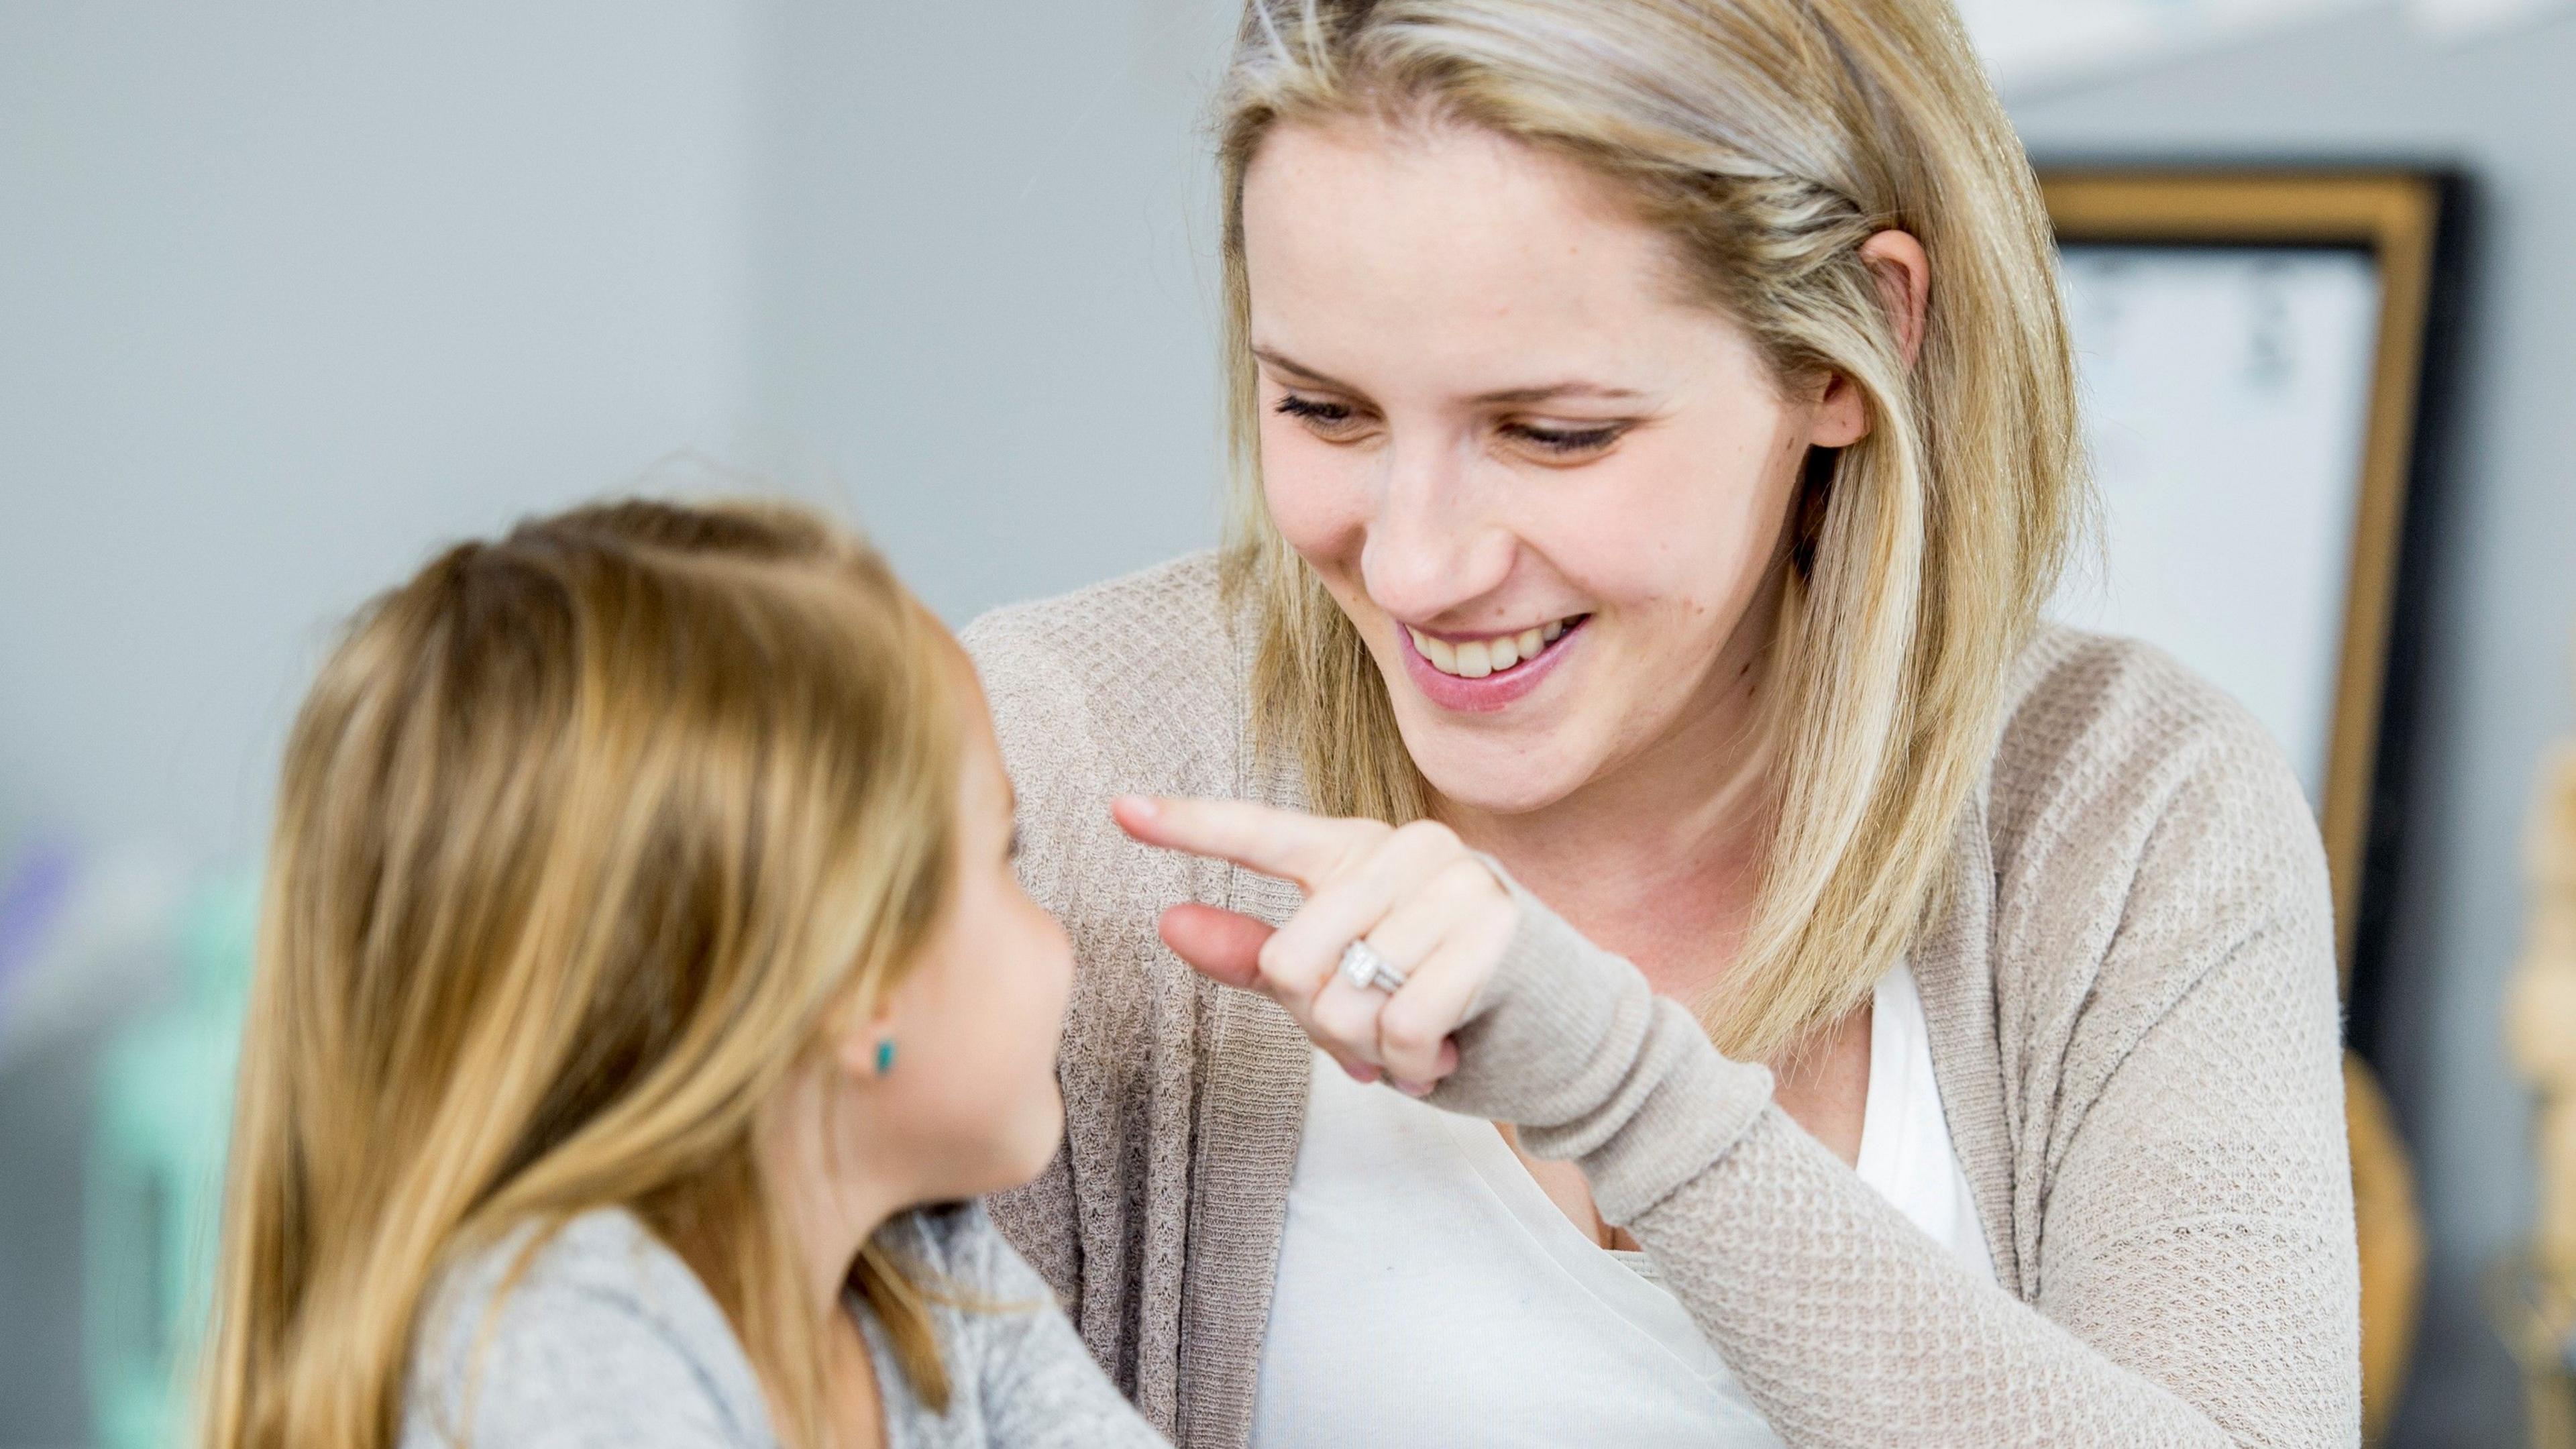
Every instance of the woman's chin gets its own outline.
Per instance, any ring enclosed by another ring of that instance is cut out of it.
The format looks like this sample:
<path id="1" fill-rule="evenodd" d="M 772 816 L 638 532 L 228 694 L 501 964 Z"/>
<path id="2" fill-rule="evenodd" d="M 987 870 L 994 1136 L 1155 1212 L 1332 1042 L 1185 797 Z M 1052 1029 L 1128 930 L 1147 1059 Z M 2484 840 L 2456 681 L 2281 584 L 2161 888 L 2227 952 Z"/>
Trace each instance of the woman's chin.
<path id="1" fill-rule="evenodd" d="M 1565 799 L 1582 784 L 1583 774 L 1568 768 L 1565 754 L 1542 747 L 1505 753 L 1489 749 L 1415 750 L 1415 763 L 1438 798 L 1452 806 L 1487 815 L 1520 815 L 1542 810 Z"/>

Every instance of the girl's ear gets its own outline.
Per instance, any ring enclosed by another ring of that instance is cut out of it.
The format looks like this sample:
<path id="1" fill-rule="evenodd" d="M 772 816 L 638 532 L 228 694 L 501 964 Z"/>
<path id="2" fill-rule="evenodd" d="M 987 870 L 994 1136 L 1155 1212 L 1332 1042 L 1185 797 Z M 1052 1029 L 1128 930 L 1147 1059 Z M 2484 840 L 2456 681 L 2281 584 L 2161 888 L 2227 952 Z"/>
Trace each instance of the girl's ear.
<path id="1" fill-rule="evenodd" d="M 835 1065 L 844 1076 L 858 1081 L 884 1076 L 893 1069 L 899 1052 L 899 1011 L 891 993 L 864 1013 L 854 1005 L 843 1012 L 835 1033 L 833 1052 Z"/>

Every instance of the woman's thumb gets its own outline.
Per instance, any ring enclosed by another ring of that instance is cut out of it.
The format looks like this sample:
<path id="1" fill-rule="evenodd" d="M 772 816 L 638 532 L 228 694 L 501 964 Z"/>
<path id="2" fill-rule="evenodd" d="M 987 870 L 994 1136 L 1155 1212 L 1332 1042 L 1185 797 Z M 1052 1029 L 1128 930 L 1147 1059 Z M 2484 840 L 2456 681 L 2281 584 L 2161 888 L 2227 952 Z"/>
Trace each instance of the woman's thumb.
<path id="1" fill-rule="evenodd" d="M 1264 942 L 1274 933 L 1274 927 L 1239 913 L 1194 902 L 1177 905 L 1163 912 L 1159 922 L 1159 935 L 1166 945 L 1195 969 L 1219 983 L 1248 990 L 1257 989 L 1259 952 Z"/>

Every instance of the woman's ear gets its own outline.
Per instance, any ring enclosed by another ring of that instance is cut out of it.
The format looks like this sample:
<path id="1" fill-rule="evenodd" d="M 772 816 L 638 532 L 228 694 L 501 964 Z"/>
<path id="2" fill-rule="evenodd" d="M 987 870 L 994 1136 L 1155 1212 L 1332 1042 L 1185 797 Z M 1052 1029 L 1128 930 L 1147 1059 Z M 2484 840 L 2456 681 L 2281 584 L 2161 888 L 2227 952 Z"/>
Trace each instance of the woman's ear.
<path id="1" fill-rule="evenodd" d="M 1891 229 L 1876 233 L 1862 246 L 1860 255 L 1877 279 L 1883 304 L 1896 328 L 1903 358 L 1909 368 L 1918 361 L 1927 325 L 1929 291 L 1931 283 L 1929 257 L 1920 241 L 1908 232 Z"/>
<path id="2" fill-rule="evenodd" d="M 1861 258 L 1877 281 L 1882 302 L 1895 329 L 1904 364 L 1911 368 L 1919 357 L 1927 325 L 1930 270 L 1928 255 L 1919 240 L 1907 232 L 1890 229 L 1875 234 L 1861 247 Z M 1811 447 L 1847 448 L 1869 434 L 1871 422 L 1864 397 L 1848 376 L 1837 373 L 1829 378 L 1808 438 Z"/>

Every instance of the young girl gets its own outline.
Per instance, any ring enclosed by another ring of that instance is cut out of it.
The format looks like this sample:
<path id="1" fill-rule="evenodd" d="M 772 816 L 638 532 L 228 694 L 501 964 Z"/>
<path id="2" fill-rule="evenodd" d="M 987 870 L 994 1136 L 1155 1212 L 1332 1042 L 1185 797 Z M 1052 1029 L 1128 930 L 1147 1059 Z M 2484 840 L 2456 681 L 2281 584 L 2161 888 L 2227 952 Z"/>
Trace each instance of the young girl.
<path id="1" fill-rule="evenodd" d="M 1053 1055 L 1071 979 L 1067 939 L 1013 879 L 1012 797 L 972 671 L 947 633 L 862 544 L 784 507 L 623 504 L 583 509 L 453 549 L 362 612 L 303 705 L 286 756 L 239 1100 L 202 1439 L 214 1449 L 460 1445 L 1115 1445 L 1160 1443 L 1095 1368 L 1038 1278 L 967 1200 L 1037 1174 L 1061 1133 Z"/>

